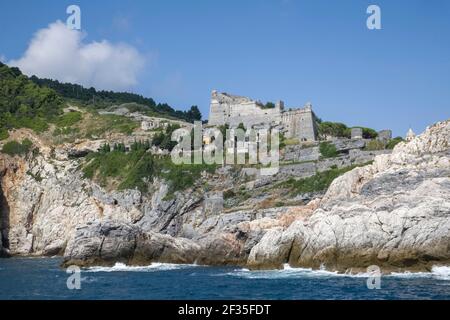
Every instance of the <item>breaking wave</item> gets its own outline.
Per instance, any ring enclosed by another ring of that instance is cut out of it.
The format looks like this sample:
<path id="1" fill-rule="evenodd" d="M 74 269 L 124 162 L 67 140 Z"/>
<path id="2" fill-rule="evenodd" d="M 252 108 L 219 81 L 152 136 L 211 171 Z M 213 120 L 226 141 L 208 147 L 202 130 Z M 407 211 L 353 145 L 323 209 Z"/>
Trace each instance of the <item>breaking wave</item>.
<path id="1" fill-rule="evenodd" d="M 310 268 L 294 268 L 285 263 L 283 269 L 279 270 L 249 271 L 251 270 L 243 268 L 241 269 L 236 269 L 232 272 L 227 273 L 227 275 L 251 279 L 269 279 L 292 278 L 300 278 L 341 277 L 366 278 L 372 275 L 368 273 L 359 273 L 355 274 L 349 273 L 339 273 L 336 271 L 329 271 L 322 267 L 320 270 L 314 270 Z M 383 277 L 413 278 L 415 277 L 432 278 L 440 280 L 450 280 L 450 267 L 446 266 L 434 266 L 431 272 L 414 272 L 392 273 L 388 275 L 383 275 Z"/>
<path id="2" fill-rule="evenodd" d="M 241 269 L 236 269 L 232 272 L 227 273 L 227 275 L 235 276 L 244 278 L 253 279 L 273 279 L 290 278 L 327 277 L 337 276 L 340 277 L 367 277 L 367 274 L 345 274 L 332 271 L 325 270 L 323 267 L 318 270 L 314 270 L 310 268 L 294 268 L 285 263 L 282 270 L 276 270 L 251 271 L 245 268 Z"/>
<path id="3" fill-rule="evenodd" d="M 433 266 L 431 272 L 409 272 L 397 273 L 393 273 L 387 276 L 393 277 L 406 278 L 434 278 L 440 280 L 450 280 L 450 267 L 448 266 Z"/>
<path id="4" fill-rule="evenodd" d="M 197 266 L 192 264 L 181 264 L 159 263 L 153 263 L 147 266 L 128 266 L 122 263 L 117 263 L 111 267 L 105 267 L 99 266 L 86 268 L 84 271 L 87 272 L 145 272 L 164 271 L 181 269 L 186 268 L 191 268 Z"/>

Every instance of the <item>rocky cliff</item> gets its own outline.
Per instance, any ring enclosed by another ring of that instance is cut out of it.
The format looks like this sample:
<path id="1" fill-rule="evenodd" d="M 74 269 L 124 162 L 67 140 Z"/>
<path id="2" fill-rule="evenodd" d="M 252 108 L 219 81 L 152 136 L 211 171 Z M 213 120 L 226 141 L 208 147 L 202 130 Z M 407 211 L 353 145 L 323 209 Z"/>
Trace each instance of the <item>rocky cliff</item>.
<path id="1" fill-rule="evenodd" d="M 426 270 L 435 264 L 448 264 L 450 260 L 450 121 L 445 121 L 428 128 L 424 133 L 408 143 L 398 144 L 391 155 L 377 155 L 373 164 L 352 170 L 334 181 L 321 201 L 317 210 L 306 220 L 296 220 L 287 229 L 271 229 L 251 251 L 247 264 L 254 268 L 266 268 L 279 267 L 284 263 L 296 266 L 317 268 L 322 266 L 343 271 L 351 269 L 356 271 L 373 264 L 380 266 L 385 271 L 401 269 Z"/>
<path id="2" fill-rule="evenodd" d="M 168 186 L 165 181 L 156 178 L 150 185 L 149 192 L 144 194 L 136 189 L 120 191 L 108 190 L 85 178 L 80 170 L 83 160 L 79 155 L 85 144 L 75 147 L 49 145 L 42 139 L 28 130 L 23 129 L 11 133 L 11 140 L 21 141 L 26 138 L 32 141 L 33 145 L 40 152 L 31 152 L 25 157 L 0 154 L 1 200 L 1 214 L 2 254 L 23 255 L 64 255 L 71 261 L 80 264 L 112 264 L 116 261 L 131 263 L 148 263 L 152 261 L 191 262 L 195 261 L 207 264 L 244 264 L 252 246 L 263 236 L 264 230 L 280 223 L 279 218 L 288 214 L 281 207 L 256 210 L 246 209 L 226 212 L 206 205 L 207 195 L 201 188 L 195 185 L 168 198 Z M 219 170 L 213 177 L 205 176 L 204 180 L 223 186 L 234 184 L 229 170 Z M 251 220 L 263 219 L 257 224 L 251 225 Z M 204 181 L 197 181 L 198 186 Z"/>
<path id="3" fill-rule="evenodd" d="M 411 142 L 398 144 L 391 155 L 377 155 L 373 164 L 355 169 L 336 179 L 322 198 L 314 200 L 303 206 L 264 206 L 258 201 L 276 190 L 263 186 L 258 194 L 252 188 L 258 183 L 252 183 L 248 193 L 253 192 L 250 200 L 259 205 L 247 208 L 243 206 L 220 211 L 206 205 L 206 193 L 198 186 L 207 181 L 212 185 L 225 186 L 236 184 L 229 170 L 221 170 L 173 197 L 167 197 L 168 187 L 164 180 L 154 179 L 146 195 L 137 190 L 114 191 L 106 189 L 83 177 L 79 169 L 82 160 L 76 157 L 67 157 L 67 148 L 49 146 L 26 130 L 15 132 L 12 138 L 19 140 L 26 136 L 41 152 L 22 158 L 2 155 L 0 163 L 1 183 L 1 228 L 3 253 L 30 255 L 65 255 L 65 264 L 92 265 L 112 265 L 116 262 L 139 265 L 157 262 L 246 265 L 252 268 L 279 268 L 285 263 L 296 266 L 357 271 L 371 264 L 379 265 L 385 271 L 403 269 L 426 269 L 435 264 L 450 263 L 450 120 L 432 126 Z"/>

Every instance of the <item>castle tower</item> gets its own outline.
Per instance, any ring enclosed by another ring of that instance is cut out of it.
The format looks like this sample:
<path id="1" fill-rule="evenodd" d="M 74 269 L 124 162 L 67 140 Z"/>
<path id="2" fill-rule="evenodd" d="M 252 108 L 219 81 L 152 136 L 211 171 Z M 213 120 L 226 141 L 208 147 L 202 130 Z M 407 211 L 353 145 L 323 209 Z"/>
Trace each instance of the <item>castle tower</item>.
<path id="1" fill-rule="evenodd" d="M 226 105 L 221 104 L 219 100 L 219 95 L 217 91 L 213 90 L 211 94 L 211 98 L 209 116 L 208 124 L 218 126 L 223 125 L 225 124 L 225 120 L 228 116 L 229 112 L 229 110 L 227 110 Z"/>
<path id="2" fill-rule="evenodd" d="M 317 137 L 317 124 L 316 117 L 312 109 L 312 104 L 308 102 L 304 107 L 305 108 L 300 109 L 299 115 L 297 117 L 297 128 L 298 138 L 301 142 L 304 141 L 316 141 Z"/>
<path id="3" fill-rule="evenodd" d="M 351 128 L 351 139 L 362 139 L 363 137 L 363 132 L 362 128 L 356 127 L 355 128 Z"/>
<path id="4" fill-rule="evenodd" d="M 284 102 L 280 100 L 277 102 L 276 101 L 276 105 L 275 105 L 277 109 L 279 109 L 281 111 L 285 110 L 284 109 Z"/>
<path id="5" fill-rule="evenodd" d="M 405 139 L 406 141 L 410 141 L 414 139 L 416 135 L 410 127 L 406 135 Z"/>

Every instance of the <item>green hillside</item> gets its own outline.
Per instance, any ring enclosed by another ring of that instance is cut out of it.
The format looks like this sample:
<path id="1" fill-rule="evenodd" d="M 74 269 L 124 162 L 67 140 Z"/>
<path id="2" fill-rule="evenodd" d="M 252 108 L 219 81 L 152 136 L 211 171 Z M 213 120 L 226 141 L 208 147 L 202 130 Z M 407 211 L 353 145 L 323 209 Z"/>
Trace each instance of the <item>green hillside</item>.
<path id="1" fill-rule="evenodd" d="M 157 103 L 151 98 L 147 98 L 137 94 L 126 92 L 100 91 L 92 87 L 88 89 L 78 84 L 62 83 L 56 80 L 46 79 L 41 79 L 33 75 L 30 80 L 41 87 L 47 87 L 52 89 L 65 98 L 79 101 L 96 109 L 108 107 L 113 104 L 117 104 L 134 103 L 139 105 L 138 111 L 145 113 L 151 116 L 163 116 L 183 120 L 189 122 L 193 122 L 197 120 L 201 120 L 201 114 L 197 106 L 193 106 L 187 111 L 182 111 L 174 109 L 166 103 Z"/>
<path id="2" fill-rule="evenodd" d="M 38 132 L 46 131 L 48 121 L 61 113 L 64 99 L 57 94 L 54 90 L 44 87 L 40 87 L 31 81 L 16 68 L 12 68 L 0 63 L 0 135 L 2 139 L 7 138 L 7 129 L 24 127 L 30 128 Z"/>
<path id="3" fill-rule="evenodd" d="M 172 118 L 191 122 L 201 119 L 201 114 L 196 106 L 192 106 L 189 111 L 183 111 L 175 110 L 167 104 L 156 104 L 154 100 L 136 94 L 123 92 L 99 91 L 93 88 L 87 89 L 79 85 L 38 78 L 36 76 L 28 77 L 22 74 L 18 68 L 8 66 L 0 62 L 0 140 L 8 137 L 7 129 L 16 128 L 30 128 L 37 132 L 47 131 L 49 123 L 59 124 L 64 119 L 60 119 L 63 107 L 69 102 L 74 102 L 94 110 L 108 107 L 114 104 L 132 103 L 134 107 L 133 111 L 139 111 L 148 115 Z"/>

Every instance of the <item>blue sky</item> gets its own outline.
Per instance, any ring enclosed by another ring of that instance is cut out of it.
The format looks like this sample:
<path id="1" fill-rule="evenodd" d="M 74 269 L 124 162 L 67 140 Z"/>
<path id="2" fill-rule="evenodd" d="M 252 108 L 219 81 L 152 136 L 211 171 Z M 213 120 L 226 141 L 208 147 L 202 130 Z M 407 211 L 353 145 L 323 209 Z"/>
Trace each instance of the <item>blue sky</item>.
<path id="1" fill-rule="evenodd" d="M 113 44 L 124 43 L 134 48 L 145 60 L 135 83 L 129 86 L 128 90 L 152 97 L 159 102 L 166 102 L 178 109 L 185 109 L 195 104 L 199 106 L 206 119 L 208 112 L 211 89 L 249 96 L 264 101 L 284 100 L 287 106 L 296 107 L 310 101 L 317 115 L 322 119 L 372 127 L 378 130 L 392 128 L 395 135 L 404 135 L 410 125 L 417 133 L 423 131 L 427 125 L 450 117 L 450 0 L 402 0 L 390 1 L 370 0 L 310 0 L 306 1 L 284 0 L 238 0 L 216 1 L 212 0 L 116 1 L 44 1 L 2 0 L 0 11 L 0 55 L 5 62 L 23 57 L 34 34 L 58 20 L 66 21 L 66 7 L 71 4 L 79 4 L 82 14 L 82 29 L 85 34 L 84 43 L 106 40 Z M 366 9 L 371 4 L 380 5 L 382 17 L 382 30 L 368 30 L 366 26 Z"/>

